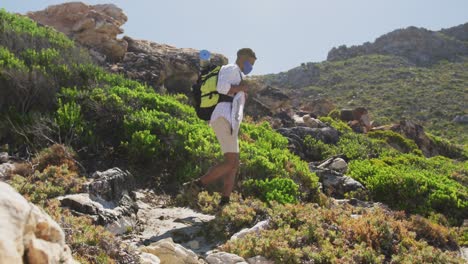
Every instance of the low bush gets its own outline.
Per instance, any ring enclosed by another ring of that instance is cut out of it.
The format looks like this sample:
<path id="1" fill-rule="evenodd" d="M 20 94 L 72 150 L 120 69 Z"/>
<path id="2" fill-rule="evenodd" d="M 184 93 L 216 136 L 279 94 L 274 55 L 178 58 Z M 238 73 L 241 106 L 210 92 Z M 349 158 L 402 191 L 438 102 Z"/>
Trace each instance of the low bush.
<path id="1" fill-rule="evenodd" d="M 27 199 L 32 202 L 38 204 L 42 204 L 48 199 L 67 194 L 80 192 L 85 181 L 86 181 L 84 177 L 80 177 L 77 173 L 69 170 L 67 165 L 57 166 L 49 166 L 41 172 L 35 171 L 32 175 L 25 177 L 18 175 L 13 175 L 9 181 L 12 186 Z"/>
<path id="2" fill-rule="evenodd" d="M 395 263 L 406 263 L 410 260 L 414 260 L 418 263 L 464 263 L 458 256 L 457 251 L 443 251 L 437 247 L 428 244 L 427 238 L 432 242 L 434 237 L 445 238 L 453 241 L 453 237 L 447 236 L 443 228 L 434 226 L 429 229 L 435 234 L 430 237 L 419 236 L 409 228 L 424 232 L 401 213 L 393 213 L 377 208 L 368 209 L 334 205 L 329 208 L 311 204 L 273 204 L 267 213 L 271 220 L 268 228 L 258 233 L 248 234 L 241 238 L 228 240 L 220 249 L 248 258 L 260 255 L 279 263 L 380 263 L 384 262 Z"/>
<path id="3" fill-rule="evenodd" d="M 427 158 L 411 154 L 406 154 L 393 157 L 387 157 L 379 159 L 361 160 L 355 160 L 350 162 L 349 167 L 349 172 L 350 176 L 364 184 L 370 192 L 373 199 L 383 202 L 396 209 L 401 210 L 405 210 L 411 213 L 418 213 L 426 216 L 433 212 L 441 213 L 448 217 L 451 223 L 458 223 L 467 217 L 468 199 L 468 188 L 459 183 L 451 178 L 451 174 L 459 169 L 462 164 L 440 156 L 431 158 Z"/>
<path id="4" fill-rule="evenodd" d="M 421 151 L 413 140 L 406 138 L 400 134 L 392 131 L 372 131 L 367 134 L 369 138 L 374 138 L 383 140 L 388 144 L 400 152 L 405 153 L 413 153 L 418 155 L 422 155 Z"/>
<path id="5" fill-rule="evenodd" d="M 280 203 L 294 203 L 298 201 L 299 195 L 298 187 L 296 183 L 292 180 L 288 178 L 275 178 L 271 179 L 261 180 L 256 180 L 250 179 L 244 182 L 244 194 L 252 194 L 257 197 L 267 202 L 276 201 Z"/>

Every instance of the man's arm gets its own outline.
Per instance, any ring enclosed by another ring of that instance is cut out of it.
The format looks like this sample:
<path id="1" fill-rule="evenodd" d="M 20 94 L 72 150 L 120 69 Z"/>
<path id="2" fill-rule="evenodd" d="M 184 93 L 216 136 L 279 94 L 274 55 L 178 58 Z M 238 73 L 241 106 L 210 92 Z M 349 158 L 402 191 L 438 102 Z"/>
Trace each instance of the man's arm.
<path id="1" fill-rule="evenodd" d="M 244 81 L 243 81 L 238 85 L 232 85 L 227 94 L 229 95 L 233 95 L 241 91 L 246 92 L 248 88 Z"/>
<path id="2" fill-rule="evenodd" d="M 231 96 L 238 92 L 243 91 L 245 92 L 247 89 L 247 85 L 242 81 L 239 85 L 235 85 L 231 84 L 235 80 L 239 78 L 239 72 L 237 69 L 233 68 L 229 68 L 225 69 L 223 68 L 220 72 L 218 77 L 217 90 L 218 92 L 222 94 L 226 94 Z"/>

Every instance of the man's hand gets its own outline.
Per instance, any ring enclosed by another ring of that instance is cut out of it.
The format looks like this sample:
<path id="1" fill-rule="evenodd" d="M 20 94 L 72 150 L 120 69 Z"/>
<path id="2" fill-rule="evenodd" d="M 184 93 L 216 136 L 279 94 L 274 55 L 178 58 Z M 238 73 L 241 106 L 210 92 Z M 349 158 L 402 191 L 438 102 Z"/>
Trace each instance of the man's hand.
<path id="1" fill-rule="evenodd" d="M 241 91 L 246 92 L 247 92 L 248 88 L 248 87 L 245 81 L 243 81 L 238 85 L 231 85 L 231 87 L 228 93 L 228 95 L 233 95 Z"/>

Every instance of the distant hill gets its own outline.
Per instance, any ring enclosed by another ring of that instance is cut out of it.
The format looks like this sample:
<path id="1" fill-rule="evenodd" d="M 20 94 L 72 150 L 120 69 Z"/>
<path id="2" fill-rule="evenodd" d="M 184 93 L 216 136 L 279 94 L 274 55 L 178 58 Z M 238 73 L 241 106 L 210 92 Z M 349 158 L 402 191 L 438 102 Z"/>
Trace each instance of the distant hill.
<path id="1" fill-rule="evenodd" d="M 453 140 L 457 143 L 467 144 L 466 124 L 452 123 L 454 117 L 468 114 L 466 104 L 468 94 L 468 23 L 451 28 L 435 31 L 412 27 L 396 30 L 377 38 L 375 42 L 351 47 L 341 46 L 333 49 L 329 52 L 327 61 L 319 63 L 305 63 L 288 71 L 259 77 L 264 84 L 278 87 L 295 100 L 305 103 L 314 99 L 323 98 L 331 100 L 339 107 L 350 108 L 363 105 L 369 109 L 378 123 L 394 122 L 404 118 L 414 119 L 424 125 L 430 133 Z"/>

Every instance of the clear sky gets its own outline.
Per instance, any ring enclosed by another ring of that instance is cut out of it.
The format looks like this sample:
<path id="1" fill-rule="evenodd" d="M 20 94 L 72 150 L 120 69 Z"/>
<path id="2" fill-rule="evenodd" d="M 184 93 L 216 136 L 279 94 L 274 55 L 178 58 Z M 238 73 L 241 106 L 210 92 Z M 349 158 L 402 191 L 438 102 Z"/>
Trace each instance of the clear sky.
<path id="1" fill-rule="evenodd" d="M 244 47 L 250 47 L 256 51 L 258 60 L 254 68 L 253 74 L 275 73 L 293 68 L 303 62 L 316 62 L 325 60 L 328 52 L 332 47 L 342 45 L 354 45 L 373 40 L 379 36 L 395 29 L 411 26 L 423 27 L 433 30 L 450 27 L 468 22 L 468 0 L 235 0 L 131 0 L 86 0 L 85 3 L 91 4 L 112 2 L 123 9 L 129 18 L 128 22 L 124 25 L 125 35 L 138 39 L 144 39 L 181 47 L 204 49 L 224 54 L 233 62 L 237 49 Z M 1 0 L 0 7 L 12 12 L 24 13 L 28 11 L 41 10 L 49 5 L 68 2 L 64 0 Z"/>

